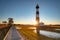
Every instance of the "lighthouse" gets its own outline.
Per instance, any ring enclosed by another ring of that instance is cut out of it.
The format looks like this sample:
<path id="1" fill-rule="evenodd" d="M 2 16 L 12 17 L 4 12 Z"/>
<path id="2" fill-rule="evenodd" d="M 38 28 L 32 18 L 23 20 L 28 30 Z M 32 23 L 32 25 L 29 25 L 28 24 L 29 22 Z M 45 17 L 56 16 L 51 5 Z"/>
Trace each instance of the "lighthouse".
<path id="1" fill-rule="evenodd" d="M 37 40 L 41 39 L 40 38 L 40 31 L 39 33 L 40 29 L 39 18 L 39 5 L 37 3 L 36 8 L 36 24 L 37 22 L 36 26 L 36 30 L 38 37 L 38 39 Z"/>
<path id="2" fill-rule="evenodd" d="M 38 26 L 39 24 L 39 5 L 37 3 L 36 8 L 36 20 Z"/>

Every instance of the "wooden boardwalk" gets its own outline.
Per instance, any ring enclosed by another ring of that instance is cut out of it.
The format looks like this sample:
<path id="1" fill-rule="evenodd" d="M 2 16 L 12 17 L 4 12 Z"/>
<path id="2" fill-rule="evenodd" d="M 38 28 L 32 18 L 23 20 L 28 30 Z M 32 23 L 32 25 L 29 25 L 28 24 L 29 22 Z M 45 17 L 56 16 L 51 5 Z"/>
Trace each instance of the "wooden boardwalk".
<path id="1" fill-rule="evenodd" d="M 16 29 L 15 27 L 11 27 L 3 40 L 24 40 L 24 37 L 20 34 L 19 33 Z"/>

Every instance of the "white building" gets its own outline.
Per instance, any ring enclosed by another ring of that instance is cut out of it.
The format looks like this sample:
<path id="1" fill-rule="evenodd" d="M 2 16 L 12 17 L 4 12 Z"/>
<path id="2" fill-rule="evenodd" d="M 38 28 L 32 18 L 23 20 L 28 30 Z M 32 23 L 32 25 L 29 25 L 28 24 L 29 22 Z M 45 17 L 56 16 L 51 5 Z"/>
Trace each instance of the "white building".
<path id="1" fill-rule="evenodd" d="M 45 26 L 43 22 L 40 22 L 40 26 Z"/>

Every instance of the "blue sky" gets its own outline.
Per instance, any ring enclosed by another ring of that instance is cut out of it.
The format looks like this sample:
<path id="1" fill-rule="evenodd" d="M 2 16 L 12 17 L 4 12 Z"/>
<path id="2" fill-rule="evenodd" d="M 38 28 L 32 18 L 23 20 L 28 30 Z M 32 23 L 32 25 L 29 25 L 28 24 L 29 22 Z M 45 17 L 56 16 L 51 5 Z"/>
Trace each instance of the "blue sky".
<path id="1" fill-rule="evenodd" d="M 6 21 L 4 20 L 8 21 L 9 16 L 10 17 L 14 19 L 14 23 L 21 24 L 35 24 L 36 10 L 35 5 L 36 7 L 36 0 L 0 0 L 0 24 L 2 21 Z M 60 0 L 38 0 L 38 3 L 40 7 L 39 9 L 40 15 L 40 22 L 44 22 L 46 24 L 60 24 Z"/>

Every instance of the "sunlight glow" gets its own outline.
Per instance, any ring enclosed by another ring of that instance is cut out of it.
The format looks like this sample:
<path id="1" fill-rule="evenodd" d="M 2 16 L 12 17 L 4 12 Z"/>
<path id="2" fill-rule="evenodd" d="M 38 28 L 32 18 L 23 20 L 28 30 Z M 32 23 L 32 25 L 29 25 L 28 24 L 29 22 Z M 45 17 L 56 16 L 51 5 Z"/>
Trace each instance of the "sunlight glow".
<path id="1" fill-rule="evenodd" d="M 34 24 L 35 25 L 38 23 L 35 21 Z"/>

